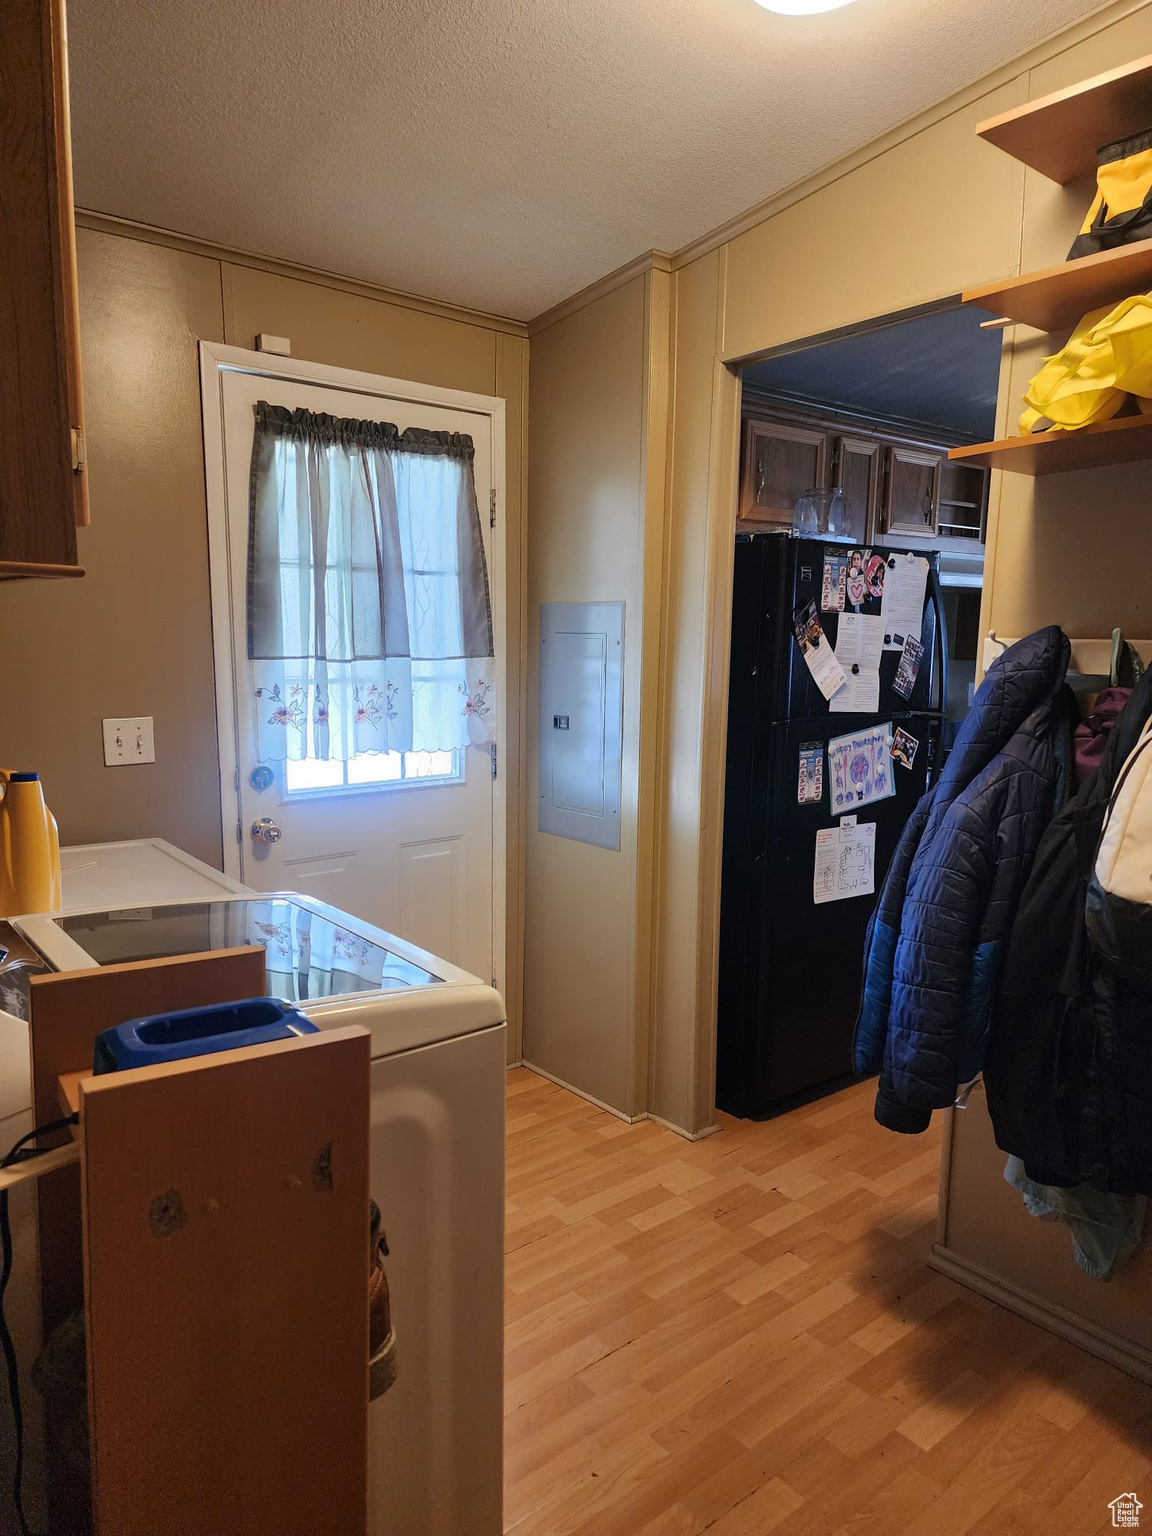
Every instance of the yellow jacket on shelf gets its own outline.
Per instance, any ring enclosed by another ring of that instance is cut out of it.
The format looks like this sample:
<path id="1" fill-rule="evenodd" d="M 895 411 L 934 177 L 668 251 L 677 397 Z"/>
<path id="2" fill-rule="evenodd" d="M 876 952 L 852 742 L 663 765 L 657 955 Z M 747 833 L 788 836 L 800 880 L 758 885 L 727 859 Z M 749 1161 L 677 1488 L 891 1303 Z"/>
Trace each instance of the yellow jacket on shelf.
<path id="1" fill-rule="evenodd" d="M 58 828 L 54 817 L 45 804 L 42 786 L 37 773 L 0 770 L 3 794 L 0 804 L 0 917 L 56 910 L 62 905 L 61 873 Z"/>
<path id="2" fill-rule="evenodd" d="M 1054 428 L 1072 430 L 1115 417 L 1132 394 L 1143 401 L 1152 395 L 1152 293 L 1127 298 L 1113 307 L 1099 309 L 1086 315 L 1062 350 L 1046 360 L 1024 394 L 1028 408 L 1020 418 L 1020 432 L 1028 436 L 1045 420 Z"/>

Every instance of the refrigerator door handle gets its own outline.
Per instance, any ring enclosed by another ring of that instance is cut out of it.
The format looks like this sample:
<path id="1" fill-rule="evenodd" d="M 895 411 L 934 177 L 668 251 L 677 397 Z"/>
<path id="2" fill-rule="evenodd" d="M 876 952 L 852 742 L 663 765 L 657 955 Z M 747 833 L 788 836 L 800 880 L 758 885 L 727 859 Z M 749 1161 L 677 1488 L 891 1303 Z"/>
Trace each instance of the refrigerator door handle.
<path id="1" fill-rule="evenodd" d="M 939 678 L 940 694 L 938 707 L 942 716 L 946 717 L 948 706 L 948 637 L 942 585 L 937 567 L 933 563 L 929 569 L 930 595 L 937 617 L 937 650 L 939 657 Z"/>

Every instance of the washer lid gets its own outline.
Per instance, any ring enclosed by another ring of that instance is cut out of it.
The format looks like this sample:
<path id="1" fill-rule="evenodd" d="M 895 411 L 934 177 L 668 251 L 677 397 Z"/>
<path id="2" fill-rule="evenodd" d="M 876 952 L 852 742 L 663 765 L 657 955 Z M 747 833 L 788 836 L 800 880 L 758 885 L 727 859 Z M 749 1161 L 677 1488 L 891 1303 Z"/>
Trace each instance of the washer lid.
<path id="1" fill-rule="evenodd" d="M 47 920 L 97 966 L 199 953 L 251 944 L 265 947 L 267 994 L 296 1002 L 367 992 L 395 991 L 440 984 L 446 979 L 383 943 L 384 936 L 336 913 L 288 894 L 217 901 L 202 901 L 64 914 Z"/>

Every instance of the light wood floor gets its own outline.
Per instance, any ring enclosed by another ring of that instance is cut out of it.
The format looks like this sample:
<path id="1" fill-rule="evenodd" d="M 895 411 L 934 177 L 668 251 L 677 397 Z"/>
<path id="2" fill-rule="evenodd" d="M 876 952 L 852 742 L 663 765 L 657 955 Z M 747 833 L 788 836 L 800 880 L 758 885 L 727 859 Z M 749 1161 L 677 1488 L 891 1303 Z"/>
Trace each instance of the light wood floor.
<path id="1" fill-rule="evenodd" d="M 917 1139 L 894 1136 L 871 1120 L 872 1088 L 865 1084 L 766 1124 L 724 1120 L 721 1132 L 693 1145 L 647 1122 L 630 1127 L 524 1069 L 509 1079 L 507 1320 L 506 1527 L 517 1536 L 824 1536 L 840 1532 L 893 1536 L 1080 1536 L 1112 1529 L 1108 1501 L 1134 1490 L 1152 1528 L 1152 1390 L 929 1270 L 925 1263 L 935 1212 L 939 1130 Z"/>

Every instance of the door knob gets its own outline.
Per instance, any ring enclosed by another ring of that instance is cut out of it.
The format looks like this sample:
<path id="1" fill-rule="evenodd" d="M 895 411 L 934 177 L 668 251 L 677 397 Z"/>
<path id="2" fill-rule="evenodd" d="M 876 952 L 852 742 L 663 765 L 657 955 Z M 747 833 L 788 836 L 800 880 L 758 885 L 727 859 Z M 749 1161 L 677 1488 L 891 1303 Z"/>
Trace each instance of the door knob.
<path id="1" fill-rule="evenodd" d="M 257 819 L 251 824 L 250 833 L 253 840 L 267 844 L 275 844 L 282 838 L 282 829 L 269 817 L 265 816 Z"/>

